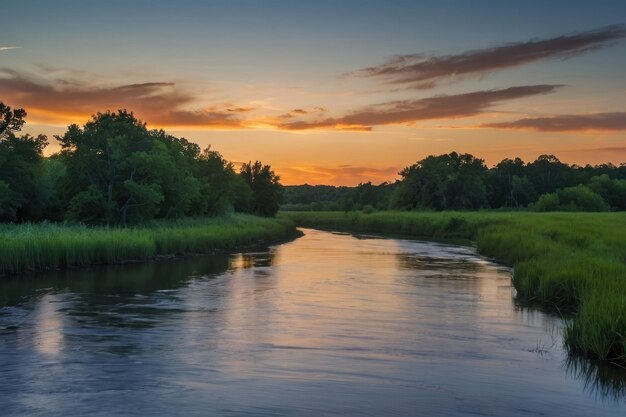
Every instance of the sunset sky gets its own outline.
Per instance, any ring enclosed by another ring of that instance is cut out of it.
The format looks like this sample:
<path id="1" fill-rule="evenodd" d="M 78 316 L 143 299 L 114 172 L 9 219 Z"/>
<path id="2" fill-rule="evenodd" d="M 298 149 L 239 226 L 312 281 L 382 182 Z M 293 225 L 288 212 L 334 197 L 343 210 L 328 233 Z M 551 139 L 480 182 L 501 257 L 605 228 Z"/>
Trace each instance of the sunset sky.
<path id="1" fill-rule="evenodd" d="M 490 166 L 504 158 L 519 156 L 528 161 L 548 152 L 569 163 L 626 163 L 626 1 L 350 1 L 65 1 L 45 2 L 0 0 L 0 102 L 28 110 L 26 133 L 61 134 L 71 122 L 83 124 L 94 112 L 127 108 L 152 126 L 216 149 L 234 163 L 258 159 L 273 166 L 285 184 L 354 184 L 394 180 L 399 169 L 428 155 L 459 151 L 483 157 Z M 60 148 L 52 141 L 48 154 Z"/>

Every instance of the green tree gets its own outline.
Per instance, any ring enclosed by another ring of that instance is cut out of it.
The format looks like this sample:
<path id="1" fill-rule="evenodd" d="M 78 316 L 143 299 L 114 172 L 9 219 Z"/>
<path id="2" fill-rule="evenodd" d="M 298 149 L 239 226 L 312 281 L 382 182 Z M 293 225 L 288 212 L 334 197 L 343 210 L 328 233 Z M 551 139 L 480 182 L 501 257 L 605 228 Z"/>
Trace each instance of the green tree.
<path id="1" fill-rule="evenodd" d="M 626 210 L 626 180 L 622 179 L 612 179 L 606 174 L 601 174 L 603 175 L 592 177 L 589 183 L 589 188 L 593 191 L 602 196 L 603 200 L 612 207 L 618 210 Z"/>
<path id="2" fill-rule="evenodd" d="M 16 219 L 17 211 L 20 206 L 21 202 L 20 196 L 14 191 L 11 188 L 6 182 L 0 180 L 0 220 L 7 221 L 11 221 Z"/>
<path id="3" fill-rule="evenodd" d="M 171 177 L 177 168 L 174 160 L 168 152 L 167 146 L 162 140 L 158 140 L 159 134 L 147 131 L 145 124 L 123 109 L 115 113 L 99 113 L 81 128 L 73 124 L 62 137 L 57 137 L 62 147 L 62 156 L 67 168 L 67 173 L 64 183 L 65 196 L 68 201 L 67 218 L 93 223 L 120 224 L 143 221 L 154 217 L 161 209 L 161 203 L 165 200 L 164 189 L 168 187 L 167 179 Z"/>
<path id="4" fill-rule="evenodd" d="M 537 196 L 533 183 L 525 176 L 521 177 L 514 175 L 511 179 L 510 201 L 511 207 L 524 207 L 536 200 Z"/>
<path id="5" fill-rule="evenodd" d="M 259 160 L 254 163 L 249 162 L 243 164 L 240 170 L 240 175 L 248 185 L 252 191 L 252 199 L 251 212 L 265 216 L 274 216 L 279 208 L 282 196 L 282 187 L 279 181 L 280 178 L 272 171 L 270 165 L 263 165 Z"/>
<path id="6" fill-rule="evenodd" d="M 164 144 L 167 149 L 168 159 L 162 161 L 163 169 L 160 184 L 163 197 L 158 214 L 162 218 L 174 218 L 197 212 L 195 206 L 201 194 L 201 184 L 196 175 L 197 163 L 200 153 L 200 146 L 183 138 L 179 138 L 166 134 L 163 130 L 150 132 L 155 139 Z"/>
<path id="7" fill-rule="evenodd" d="M 513 187 L 514 177 L 520 178 L 525 178 L 525 165 L 522 159 L 518 158 L 512 159 L 507 158 L 503 160 L 490 170 L 486 179 L 487 185 L 487 190 L 489 205 L 494 208 L 506 206 L 511 207 L 515 207 L 522 205 L 516 197 Z"/>
<path id="8" fill-rule="evenodd" d="M 48 183 L 42 180 L 46 173 L 43 152 L 48 143 L 46 135 L 33 136 L 29 135 L 17 136 L 16 134 L 24 125 L 26 113 L 23 109 L 12 109 L 0 101 L 0 221 L 36 221 L 41 220 L 49 214 L 48 210 L 50 202 L 55 196 L 53 187 Z"/>
<path id="9" fill-rule="evenodd" d="M 538 194 L 542 194 L 554 191 L 567 185 L 566 178 L 568 172 L 570 168 L 559 160 L 555 155 L 541 155 L 533 162 L 528 165 L 527 170 L 529 179 L 531 180 Z"/>
<path id="10" fill-rule="evenodd" d="M 249 188 L 236 173 L 233 164 L 223 158 L 219 152 L 213 150 L 209 147 L 201 152 L 197 160 L 196 174 L 201 184 L 201 192 L 195 203 L 195 210 L 201 214 L 209 214 L 222 212 L 227 210 L 234 206 L 241 211 L 248 211 L 252 192 Z M 241 200 L 237 200 L 240 196 Z"/>
<path id="11" fill-rule="evenodd" d="M 25 122 L 25 118 L 27 114 L 24 109 L 13 109 L 2 102 L 0 102 L 0 140 L 6 138 L 10 134 L 20 131 Z"/>
<path id="12" fill-rule="evenodd" d="M 461 154 L 453 153 L 436 156 L 430 156 L 402 170 L 399 174 L 403 179 L 391 196 L 391 208 L 406 209 L 424 208 L 438 210 L 461 209 L 474 209 L 482 207 L 486 204 L 486 194 L 485 177 L 487 170 L 483 161 L 469 154 Z"/>

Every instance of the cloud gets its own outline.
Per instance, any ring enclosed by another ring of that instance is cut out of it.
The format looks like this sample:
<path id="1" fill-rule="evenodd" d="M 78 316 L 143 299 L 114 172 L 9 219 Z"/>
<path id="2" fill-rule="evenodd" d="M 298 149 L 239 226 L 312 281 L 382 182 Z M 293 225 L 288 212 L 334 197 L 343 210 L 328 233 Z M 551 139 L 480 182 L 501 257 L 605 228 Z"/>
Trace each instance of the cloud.
<path id="1" fill-rule="evenodd" d="M 279 120 L 291 119 L 295 117 L 309 115 L 317 113 L 325 113 L 326 109 L 322 107 L 314 107 L 311 109 L 307 109 L 299 108 L 293 109 L 288 112 L 277 117 L 278 121 Z"/>
<path id="2" fill-rule="evenodd" d="M 610 147 L 604 147 L 591 149 L 591 151 L 603 151 L 621 153 L 626 153 L 626 146 L 614 146 Z"/>
<path id="3" fill-rule="evenodd" d="M 0 46 L 0 51 L 4 51 L 16 49 L 22 48 L 18 46 Z"/>
<path id="4" fill-rule="evenodd" d="M 282 182 L 289 185 L 306 183 L 313 184 L 346 185 L 355 185 L 361 182 L 366 182 L 370 181 L 376 184 L 386 181 L 393 181 L 397 176 L 400 167 L 394 167 L 378 168 L 359 166 L 346 165 L 332 166 L 324 166 L 306 165 L 304 166 L 276 167 L 281 175 Z"/>
<path id="5" fill-rule="evenodd" d="M 526 118 L 514 121 L 506 122 L 484 124 L 479 127 L 505 129 L 511 129 L 534 130 L 544 132 L 564 132 L 587 131 L 613 131 L 626 130 L 626 112 L 613 112 L 611 113 L 603 113 L 572 115 L 561 115 L 548 117 Z"/>
<path id="6" fill-rule="evenodd" d="M 556 90 L 561 85 L 531 85 L 512 87 L 501 89 L 487 90 L 455 95 L 444 95 L 415 100 L 394 101 L 380 104 L 337 118 L 327 118 L 308 121 L 291 121 L 280 123 L 278 127 L 285 130 L 328 129 L 367 131 L 376 125 L 407 124 L 423 120 L 459 118 L 474 116 L 489 108 L 498 102 L 520 98 L 534 95 L 550 93 Z"/>
<path id="7" fill-rule="evenodd" d="M 125 108 L 133 111 L 141 118 L 150 124 L 165 127 L 183 127 L 242 128 L 242 121 L 236 114 L 245 108 L 228 109 L 212 108 L 188 110 L 198 99 L 189 93 L 179 90 L 172 82 L 151 82 L 113 86 L 95 86 L 83 81 L 76 81 L 41 79 L 34 76 L 27 76 L 9 69 L 0 69 L 0 83 L 1 99 L 10 103 L 14 107 L 24 107 L 35 121 L 50 123 L 66 123 L 70 121 L 82 121 L 99 111 L 114 110 Z"/>
<path id="8" fill-rule="evenodd" d="M 236 107 L 232 108 L 227 108 L 226 110 L 229 112 L 239 113 L 243 113 L 250 112 L 255 110 L 255 108 L 251 107 Z"/>
<path id="9" fill-rule="evenodd" d="M 619 25 L 614 25 L 587 32 L 582 32 L 547 39 L 505 44 L 500 46 L 470 51 L 456 55 L 436 56 L 427 57 L 421 54 L 401 55 L 397 56 L 380 65 L 362 69 L 344 75 L 346 76 L 367 77 L 378 77 L 392 84 L 407 85 L 414 88 L 425 89 L 434 87 L 442 81 L 454 81 L 460 78 L 473 76 L 477 77 L 493 71 L 520 66 L 533 62 L 546 59 L 563 58 L 568 58 L 611 45 L 614 41 L 626 37 L 626 27 Z"/>

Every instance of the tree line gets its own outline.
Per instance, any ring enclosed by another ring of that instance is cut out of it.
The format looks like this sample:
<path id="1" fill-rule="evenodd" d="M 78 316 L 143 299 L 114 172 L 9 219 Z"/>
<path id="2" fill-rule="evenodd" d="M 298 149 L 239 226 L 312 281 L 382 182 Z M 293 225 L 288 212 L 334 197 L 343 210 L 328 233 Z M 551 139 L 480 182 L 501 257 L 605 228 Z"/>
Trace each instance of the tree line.
<path id="1" fill-rule="evenodd" d="M 218 152 L 209 148 L 203 149 L 184 138 L 177 138 L 161 130 L 150 130 L 130 112 L 122 110 L 97 114 L 83 126 L 71 125 L 63 135 L 55 136 L 62 150 L 45 158 L 44 151 L 49 142 L 45 135 L 18 135 L 25 123 L 26 113 L 25 109 L 12 109 L 0 101 L 0 222 L 54 221 L 75 221 L 91 224 L 121 225 L 134 224 L 160 218 L 167 219 L 185 216 L 206 216 L 233 210 L 265 216 L 273 216 L 278 210 L 283 191 L 280 179 L 270 167 L 259 161 L 244 163 L 238 170 Z"/>
<path id="2" fill-rule="evenodd" d="M 313 186 L 309 185 L 289 186 L 285 188 L 283 209 L 288 210 L 403 210 L 467 210 L 490 209 L 527 209 L 539 211 L 593 211 L 626 210 L 626 163 L 618 166 L 610 164 L 578 166 L 565 164 L 553 155 L 541 155 L 534 162 L 525 163 L 521 158 L 505 159 L 489 169 L 483 160 L 472 155 L 453 153 L 427 157 L 399 171 L 400 179 L 393 183 L 374 185 L 370 182 L 353 187 Z"/>

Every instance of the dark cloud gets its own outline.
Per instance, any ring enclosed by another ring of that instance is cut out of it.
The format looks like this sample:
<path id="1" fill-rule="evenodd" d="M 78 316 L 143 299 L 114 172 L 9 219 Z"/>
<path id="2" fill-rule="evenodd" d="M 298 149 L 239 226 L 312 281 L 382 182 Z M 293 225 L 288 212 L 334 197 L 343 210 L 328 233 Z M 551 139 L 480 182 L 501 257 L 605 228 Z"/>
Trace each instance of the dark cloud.
<path id="1" fill-rule="evenodd" d="M 15 107 L 23 107 L 33 115 L 37 115 L 49 121 L 65 122 L 72 117 L 87 117 L 99 111 L 114 110 L 125 108 L 133 111 L 146 122 L 162 126 L 204 126 L 241 127 L 241 120 L 231 111 L 218 109 L 186 110 L 197 98 L 186 92 L 180 91 L 172 82 L 151 82 L 108 87 L 92 86 L 85 82 L 41 79 L 26 76 L 9 69 L 0 69 L 0 98 Z"/>
<path id="2" fill-rule="evenodd" d="M 370 130 L 377 125 L 404 124 L 422 120 L 469 117 L 480 113 L 499 102 L 534 95 L 551 93 L 561 86 L 557 85 L 531 85 L 481 91 L 455 95 L 445 95 L 415 100 L 396 101 L 377 105 L 337 118 L 327 118 L 309 121 L 293 121 L 282 123 L 278 127 L 288 130 L 300 130 L 326 128 L 353 130 Z"/>
<path id="3" fill-rule="evenodd" d="M 481 127 L 505 129 L 526 129 L 547 132 L 595 131 L 611 131 L 626 130 L 626 112 L 614 112 L 610 113 L 603 113 L 572 115 L 563 115 L 547 117 L 527 118 L 509 122 L 493 123 L 481 125 Z"/>
<path id="4" fill-rule="evenodd" d="M 567 58 L 611 45 L 615 41 L 626 36 L 626 27 L 619 25 L 615 25 L 591 31 L 556 37 L 547 39 L 505 44 L 500 46 L 466 52 L 458 55 L 436 56 L 428 57 L 420 54 L 404 55 L 396 56 L 382 65 L 366 68 L 347 74 L 347 76 L 370 77 L 379 77 L 393 84 L 400 84 L 422 89 L 431 88 L 443 80 L 449 81 L 469 76 L 479 76 L 497 70 L 514 67 L 541 60 L 553 58 Z"/>

